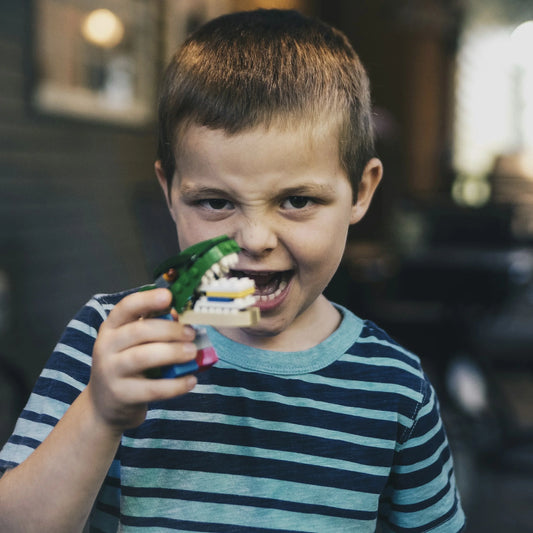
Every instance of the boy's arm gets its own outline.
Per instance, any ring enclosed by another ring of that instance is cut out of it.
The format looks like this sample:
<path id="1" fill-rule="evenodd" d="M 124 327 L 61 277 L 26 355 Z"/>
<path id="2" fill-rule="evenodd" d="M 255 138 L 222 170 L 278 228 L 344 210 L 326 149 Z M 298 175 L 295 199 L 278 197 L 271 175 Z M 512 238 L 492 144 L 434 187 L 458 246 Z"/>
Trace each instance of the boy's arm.
<path id="1" fill-rule="evenodd" d="M 0 531 L 12 532 L 33 530 L 71 533 L 82 530 L 103 481 L 114 458 L 123 430 L 139 425 L 144 419 L 148 403 L 184 394 L 194 387 L 196 379 L 191 376 L 175 379 L 150 380 L 145 378 L 144 373 L 148 368 L 186 362 L 195 357 L 194 331 L 174 321 L 138 318 L 159 314 L 170 306 L 171 294 L 163 289 L 128 295 L 112 311 L 101 327 L 94 348 L 91 375 L 88 386 L 83 390 L 45 440 L 23 463 L 4 474 L 0 481 Z"/>
<path id="2" fill-rule="evenodd" d="M 405 531 L 419 528 L 424 531 L 439 533 L 457 533 L 464 530 L 465 519 L 456 486 L 451 453 L 439 409 L 437 397 L 431 384 L 427 380 L 423 382 L 424 399 L 419 406 L 413 425 L 404 437 L 396 451 L 394 464 L 392 469 L 388 488 L 382 503 L 382 509 L 385 520 L 383 531 L 389 532 Z"/>
<path id="3" fill-rule="evenodd" d="M 84 390 L 46 439 L 27 460 L 12 470 L 8 470 L 0 480 L 0 531 L 38 531 L 74 532 L 82 530 L 120 441 L 120 433 L 114 431 L 101 421 Z"/>

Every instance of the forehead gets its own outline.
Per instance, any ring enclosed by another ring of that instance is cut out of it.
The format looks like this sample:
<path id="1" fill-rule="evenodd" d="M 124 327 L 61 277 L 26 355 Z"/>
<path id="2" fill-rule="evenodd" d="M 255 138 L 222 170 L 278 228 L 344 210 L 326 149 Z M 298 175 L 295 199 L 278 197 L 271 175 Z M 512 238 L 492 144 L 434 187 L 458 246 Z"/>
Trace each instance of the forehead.
<path id="1" fill-rule="evenodd" d="M 177 166 L 182 167 L 197 156 L 233 156 L 244 163 L 248 160 L 260 164 L 262 154 L 272 163 L 276 157 L 282 161 L 284 156 L 293 159 L 307 158 L 318 150 L 329 155 L 333 154 L 340 163 L 340 120 L 332 119 L 331 115 L 303 120 L 286 117 L 277 118 L 269 124 L 263 124 L 233 133 L 220 129 L 214 129 L 193 123 L 181 126 L 177 132 L 174 154 Z"/>
<path id="2" fill-rule="evenodd" d="M 296 195 L 328 194 L 342 189 L 350 196 L 350 184 L 339 158 L 338 136 L 335 127 L 301 127 L 282 129 L 274 127 L 267 128 L 261 127 L 235 134 L 228 134 L 221 130 L 212 130 L 205 127 L 193 125 L 189 127 L 180 144 L 178 152 L 174 185 L 181 195 L 192 197 L 227 193 L 244 201 L 258 201 L 270 198 L 289 190 Z"/>

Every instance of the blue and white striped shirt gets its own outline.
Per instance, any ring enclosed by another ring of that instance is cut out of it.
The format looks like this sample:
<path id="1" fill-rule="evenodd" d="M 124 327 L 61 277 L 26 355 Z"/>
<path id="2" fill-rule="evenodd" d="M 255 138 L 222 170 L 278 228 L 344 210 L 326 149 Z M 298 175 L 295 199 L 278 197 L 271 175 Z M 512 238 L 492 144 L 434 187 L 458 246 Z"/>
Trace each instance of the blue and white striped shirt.
<path id="1" fill-rule="evenodd" d="M 197 532 L 373 532 L 379 522 L 383 531 L 456 533 L 464 527 L 464 516 L 455 486 L 452 460 L 433 389 L 421 369 L 419 359 L 398 345 L 373 323 L 362 321 L 346 309 L 338 307 L 344 316 L 340 326 L 328 339 L 312 349 L 295 353 L 262 351 L 235 343 L 208 327 L 209 336 L 221 360 L 212 369 L 199 375 L 199 384 L 191 393 L 173 400 L 151 404 L 144 424 L 124 434 L 121 445 L 95 504 L 91 520 L 91 531 L 157 532 L 174 531 Z M 92 348 L 100 324 L 124 294 L 95 296 L 70 323 L 42 373 L 8 443 L 0 454 L 0 470 L 18 465 L 40 444 L 89 380 Z"/>

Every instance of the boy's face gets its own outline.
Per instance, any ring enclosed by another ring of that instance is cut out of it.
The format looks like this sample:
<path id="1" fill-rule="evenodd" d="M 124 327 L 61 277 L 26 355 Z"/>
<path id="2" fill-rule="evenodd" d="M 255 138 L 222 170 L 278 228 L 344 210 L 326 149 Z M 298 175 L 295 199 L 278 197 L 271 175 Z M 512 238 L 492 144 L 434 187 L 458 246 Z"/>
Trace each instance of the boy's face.
<path id="1" fill-rule="evenodd" d="M 236 240 L 242 249 L 236 273 L 255 278 L 262 318 L 258 325 L 244 330 L 224 330 L 225 335 L 248 344 L 286 349 L 300 348 L 321 329 L 321 322 L 330 323 L 333 309 L 321 294 L 335 273 L 343 254 L 348 228 L 364 216 L 381 175 L 381 164 L 375 159 L 372 167 L 367 166 L 359 192 L 358 204 L 352 205 L 352 189 L 339 160 L 337 135 L 333 128 L 296 128 L 290 131 L 273 128 L 267 130 L 260 128 L 229 136 L 223 131 L 192 125 L 183 134 L 169 198 L 165 177 L 160 166 L 156 163 L 156 172 L 167 197 L 170 212 L 176 224 L 181 249 L 206 239 L 225 234 Z"/>

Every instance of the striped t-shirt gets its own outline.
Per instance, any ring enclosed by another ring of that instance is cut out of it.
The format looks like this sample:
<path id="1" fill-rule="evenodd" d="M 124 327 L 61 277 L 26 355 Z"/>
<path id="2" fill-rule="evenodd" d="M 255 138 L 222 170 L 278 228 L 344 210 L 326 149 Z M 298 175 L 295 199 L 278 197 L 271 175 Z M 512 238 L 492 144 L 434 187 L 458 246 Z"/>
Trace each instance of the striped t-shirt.
<path id="1" fill-rule="evenodd" d="M 455 533 L 463 529 L 464 516 L 455 486 L 452 460 L 433 389 L 421 369 L 419 359 L 398 345 L 380 329 L 339 306 L 343 319 L 338 329 L 317 347 L 299 352 L 270 352 L 235 343 L 208 327 L 208 333 L 221 361 L 199 376 L 199 383 L 191 393 L 168 401 L 151 404 L 144 424 L 124 434 L 119 450 L 98 497 L 91 517 L 90 532 L 253 532 L 374 532 L 379 522 L 382 531 L 433 532 Z M 8 443 L 0 453 L 0 470 L 18 465 L 40 444 L 89 380 L 92 348 L 100 324 L 125 293 L 95 296 L 70 323 L 42 373 Z"/>

